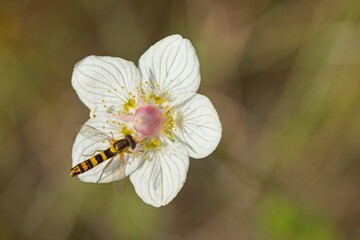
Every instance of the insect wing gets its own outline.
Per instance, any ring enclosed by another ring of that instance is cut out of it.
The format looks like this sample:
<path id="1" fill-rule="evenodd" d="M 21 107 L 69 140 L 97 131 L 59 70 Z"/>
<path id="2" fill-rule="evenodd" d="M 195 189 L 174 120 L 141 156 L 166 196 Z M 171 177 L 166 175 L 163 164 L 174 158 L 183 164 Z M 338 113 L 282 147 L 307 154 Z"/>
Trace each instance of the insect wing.
<path id="1" fill-rule="evenodd" d="M 121 177 L 119 181 L 114 182 L 114 185 L 116 190 L 119 194 L 123 194 L 125 192 L 126 186 L 126 175 L 125 171 L 126 165 L 126 161 L 123 154 L 121 154 L 119 160 L 120 161 L 119 172 Z"/>
<path id="2" fill-rule="evenodd" d="M 89 125 L 85 124 L 83 124 L 79 132 L 82 135 L 87 138 L 92 139 L 96 141 L 107 140 L 111 140 L 112 138 L 113 137 L 109 135 Z"/>

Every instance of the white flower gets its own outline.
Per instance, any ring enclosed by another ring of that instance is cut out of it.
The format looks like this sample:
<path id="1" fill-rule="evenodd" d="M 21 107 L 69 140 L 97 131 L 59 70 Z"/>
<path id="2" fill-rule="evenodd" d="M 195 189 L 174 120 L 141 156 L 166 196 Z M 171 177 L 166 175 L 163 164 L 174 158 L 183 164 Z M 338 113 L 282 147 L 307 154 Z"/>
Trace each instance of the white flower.
<path id="1" fill-rule="evenodd" d="M 183 38 L 179 35 L 172 35 L 159 41 L 143 54 L 139 62 L 139 69 L 131 62 L 120 58 L 91 56 L 85 58 L 75 65 L 72 78 L 72 84 L 82 102 L 91 110 L 91 117 L 86 124 L 111 135 L 116 139 L 124 138 L 124 134 L 131 134 L 139 142 L 133 152 L 125 154 L 127 161 L 125 173 L 134 185 L 136 193 L 147 203 L 156 207 L 168 204 L 177 194 L 185 183 L 189 162 L 189 156 L 195 158 L 202 158 L 208 156 L 217 146 L 221 137 L 221 124 L 217 113 L 210 101 L 207 97 L 196 93 L 200 83 L 199 62 L 195 51 L 189 40 Z M 104 141 L 100 138 L 88 138 L 82 134 L 78 134 L 73 147 L 73 166 L 83 161 L 96 152 L 109 148 L 109 142 Z M 120 161 L 113 161 L 109 167 L 105 170 L 99 182 L 105 183 L 119 180 L 124 177 L 119 171 Z M 80 179 L 85 182 L 97 182 L 106 163 L 103 163 L 80 175 Z"/>

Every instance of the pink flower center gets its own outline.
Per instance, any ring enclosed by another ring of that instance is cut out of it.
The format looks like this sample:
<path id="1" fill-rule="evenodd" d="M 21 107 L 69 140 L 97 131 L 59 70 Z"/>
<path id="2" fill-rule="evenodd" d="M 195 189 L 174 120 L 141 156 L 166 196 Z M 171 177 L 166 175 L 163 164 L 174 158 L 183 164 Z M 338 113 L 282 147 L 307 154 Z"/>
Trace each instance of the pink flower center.
<path id="1" fill-rule="evenodd" d="M 135 112 L 133 121 L 136 131 L 144 135 L 153 135 L 157 133 L 161 128 L 162 127 L 163 119 L 161 111 L 157 108 L 155 106 L 147 105 L 148 106 L 143 106 L 138 108 Z"/>

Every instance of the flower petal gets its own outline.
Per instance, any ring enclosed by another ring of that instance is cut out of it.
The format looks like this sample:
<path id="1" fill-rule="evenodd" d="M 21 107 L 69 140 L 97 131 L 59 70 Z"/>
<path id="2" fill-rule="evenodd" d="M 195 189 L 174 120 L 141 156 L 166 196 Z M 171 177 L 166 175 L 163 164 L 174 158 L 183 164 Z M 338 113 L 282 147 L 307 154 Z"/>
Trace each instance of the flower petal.
<path id="1" fill-rule="evenodd" d="M 72 84 L 83 103 L 90 109 L 92 109 L 100 105 L 108 106 L 112 105 L 119 106 L 125 104 L 130 98 L 129 93 L 136 94 L 136 89 L 139 85 L 140 81 L 140 74 L 134 63 L 120 58 L 110 57 L 89 56 L 81 60 L 75 65 L 72 77 Z"/>
<path id="2" fill-rule="evenodd" d="M 130 179 L 134 185 L 136 193 L 143 199 L 143 201 L 155 207 L 163 206 L 167 204 L 175 197 L 182 187 L 185 182 L 188 168 L 189 166 L 189 158 L 185 149 L 180 144 L 170 144 L 157 151 L 152 151 L 148 153 L 144 162 L 139 168 L 130 175 Z"/>
<path id="3" fill-rule="evenodd" d="M 161 40 L 147 50 L 141 57 L 139 63 L 139 68 L 142 75 L 142 87 L 148 92 L 154 92 L 157 94 L 162 94 L 166 93 L 173 98 L 175 98 L 179 95 L 186 92 L 196 92 L 200 83 L 200 77 L 199 62 L 195 50 L 189 40 L 183 38 L 179 35 L 172 35 Z"/>
<path id="4" fill-rule="evenodd" d="M 72 155 L 72 166 L 74 166 L 81 162 L 86 160 L 102 151 L 107 149 L 110 145 L 108 139 L 112 138 L 112 134 L 115 139 L 119 139 L 123 137 L 121 133 L 112 127 L 112 125 L 104 125 L 103 119 L 99 118 L 91 119 L 86 122 L 86 126 L 90 126 L 103 132 L 103 134 L 93 134 L 89 131 L 86 133 L 82 128 L 76 138 L 73 146 Z M 81 181 L 97 183 L 99 179 L 99 183 L 106 183 L 119 180 L 124 177 L 124 171 L 121 171 L 119 155 L 115 157 L 103 162 L 84 173 L 78 175 Z M 130 154 L 125 154 L 126 158 L 131 165 L 127 163 L 125 171 L 127 175 L 134 171 L 139 164 L 140 159 L 134 157 Z M 111 161 L 110 165 L 104 170 L 109 161 Z M 101 179 L 100 176 L 104 169 Z M 89 136 L 92 134 L 93 137 Z"/>
<path id="5" fill-rule="evenodd" d="M 207 156 L 215 150 L 221 138 L 222 128 L 218 115 L 213 105 L 207 97 L 199 94 L 194 93 L 192 94 L 188 94 L 188 99 L 174 107 L 178 109 L 175 119 L 175 126 L 177 130 L 174 133 L 175 137 L 183 143 L 188 151 L 190 157 L 197 158 L 202 158 Z"/>

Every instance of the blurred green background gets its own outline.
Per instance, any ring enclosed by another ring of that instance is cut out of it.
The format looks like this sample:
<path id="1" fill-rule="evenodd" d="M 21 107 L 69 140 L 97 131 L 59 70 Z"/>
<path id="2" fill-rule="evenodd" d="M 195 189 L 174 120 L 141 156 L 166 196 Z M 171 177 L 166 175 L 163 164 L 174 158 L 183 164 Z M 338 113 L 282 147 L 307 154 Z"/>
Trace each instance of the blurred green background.
<path id="1" fill-rule="evenodd" d="M 244 0 L 140 1 L 96 0 L 62 1 L 31 0 L 5 1 L 0 3 L 0 239 L 204 239 L 305 240 L 360 239 L 360 1 L 344 0 L 296 1 Z M 177 197 L 168 205 L 159 209 L 146 205 L 135 193 L 129 180 L 125 194 L 119 195 L 110 184 L 86 184 L 68 176 L 71 165 L 71 149 L 76 133 L 76 123 L 87 121 L 88 109 L 81 103 L 71 85 L 72 68 L 77 61 L 90 54 L 117 56 L 137 63 L 139 58 L 152 44 L 166 36 L 177 32 L 191 40 L 197 51 L 201 65 L 202 81 L 199 92 L 208 96 L 218 110 L 223 126 L 223 138 L 217 150 L 204 160 L 191 160 L 186 184 Z"/>

